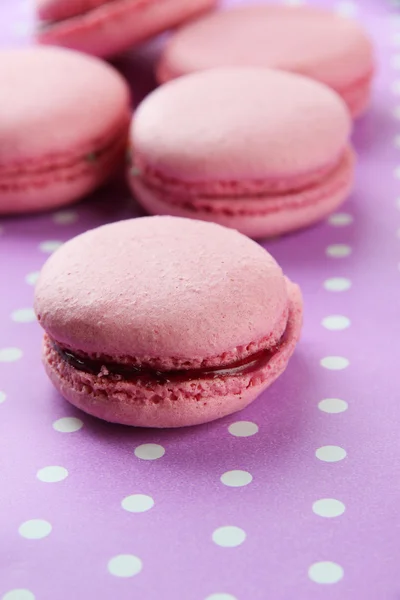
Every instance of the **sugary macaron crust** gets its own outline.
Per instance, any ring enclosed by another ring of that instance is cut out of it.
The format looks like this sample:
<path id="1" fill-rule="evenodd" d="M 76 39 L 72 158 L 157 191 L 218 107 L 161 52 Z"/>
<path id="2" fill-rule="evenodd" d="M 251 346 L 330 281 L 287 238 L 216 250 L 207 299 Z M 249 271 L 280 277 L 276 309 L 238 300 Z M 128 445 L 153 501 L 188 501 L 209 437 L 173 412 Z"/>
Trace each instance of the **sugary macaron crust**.
<path id="1" fill-rule="evenodd" d="M 311 224 L 330 213 L 345 200 L 351 190 L 354 172 L 354 153 L 350 145 L 351 119 L 345 104 L 337 94 L 325 86 L 302 76 L 260 68 L 243 67 L 211 70 L 182 77 L 163 86 L 154 92 L 140 105 L 133 119 L 130 136 L 131 156 L 128 178 L 136 198 L 151 214 L 167 214 L 217 222 L 256 238 L 277 235 Z"/>
<path id="2" fill-rule="evenodd" d="M 357 22 L 314 7 L 302 6 L 255 5 L 239 7 L 205 16 L 181 28 L 168 42 L 158 68 L 158 78 L 161 83 L 182 75 L 206 69 L 230 66 L 260 66 L 285 70 L 305 75 L 332 87 L 346 102 L 353 116 L 357 116 L 364 112 L 369 102 L 375 65 L 373 47 L 369 36 Z"/>
<path id="3" fill-rule="evenodd" d="M 83 0 L 37 0 L 39 21 L 37 32 L 37 39 L 40 43 L 68 47 L 101 57 L 112 56 L 155 35 L 173 27 L 210 9 L 215 5 L 216 0 Z"/>
<path id="4" fill-rule="evenodd" d="M 237 232 L 212 224 L 170 217 L 148 217 L 113 224 L 88 232 L 65 244 L 46 262 L 36 289 L 35 309 L 40 323 L 45 330 L 44 363 L 50 378 L 64 397 L 83 410 L 108 421 L 140 426 L 169 427 L 198 424 L 235 412 L 253 400 L 283 372 L 299 338 L 302 318 L 302 303 L 299 289 L 285 278 L 273 258 L 262 248 Z"/>
<path id="5" fill-rule="evenodd" d="M 85 56 L 69 50 L 37 47 L 33 49 L 9 50 L 0 52 L 0 103 L 3 108 L 0 115 L 0 213 L 32 211 L 55 207 L 76 200 L 99 185 L 122 164 L 126 146 L 131 115 L 129 89 L 122 77 L 111 67 L 94 58 Z"/>

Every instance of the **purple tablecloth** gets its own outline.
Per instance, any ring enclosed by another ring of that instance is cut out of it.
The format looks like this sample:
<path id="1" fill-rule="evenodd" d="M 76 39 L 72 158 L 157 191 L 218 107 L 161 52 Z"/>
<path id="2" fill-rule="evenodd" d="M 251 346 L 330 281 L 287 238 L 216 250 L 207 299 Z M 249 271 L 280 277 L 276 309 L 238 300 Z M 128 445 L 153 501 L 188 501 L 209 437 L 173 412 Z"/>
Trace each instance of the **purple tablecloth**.
<path id="1" fill-rule="evenodd" d="M 45 259 L 58 245 L 86 229 L 141 213 L 130 203 L 124 186 L 110 186 L 81 204 L 56 213 L 24 218 L 1 219 L 0 232 L 0 595 L 3 600 L 391 600 L 400 599 L 400 324 L 400 124 L 400 16 L 396 16 L 396 2 L 387 0 L 315 1 L 361 19 L 374 36 L 380 58 L 372 111 L 356 125 L 354 139 L 360 154 L 356 191 L 340 211 L 327 222 L 309 230 L 266 244 L 292 279 L 302 285 L 306 305 L 304 335 L 285 375 L 244 412 L 202 427 L 173 431 L 148 431 L 108 425 L 75 410 L 55 392 L 44 374 L 40 359 L 41 332 L 32 312 L 33 283 Z M 32 16 L 28 0 L 0 0 L 0 46 L 27 43 Z M 120 66 L 130 77 L 138 98 L 151 87 L 150 62 L 133 58 L 120 61 Z"/>

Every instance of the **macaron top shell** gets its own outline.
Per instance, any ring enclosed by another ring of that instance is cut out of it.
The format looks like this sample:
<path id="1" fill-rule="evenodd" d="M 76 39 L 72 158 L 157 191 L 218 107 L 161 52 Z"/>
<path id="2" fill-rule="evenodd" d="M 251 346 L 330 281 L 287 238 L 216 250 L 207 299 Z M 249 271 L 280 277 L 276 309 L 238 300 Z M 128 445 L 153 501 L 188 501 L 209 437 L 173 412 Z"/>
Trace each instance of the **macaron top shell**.
<path id="1" fill-rule="evenodd" d="M 286 326 L 289 304 L 286 280 L 274 259 L 259 245 L 237 232 L 215 224 L 170 217 L 147 217 L 110 224 L 85 233 L 68 242 L 53 254 L 44 266 L 36 288 L 35 309 L 39 322 L 52 339 L 64 347 L 96 357 L 107 357 L 123 362 L 147 364 L 164 369 L 181 368 L 227 364 L 265 347 L 273 347 L 280 339 Z"/>
<path id="2" fill-rule="evenodd" d="M 370 40 L 360 25 L 354 21 L 317 8 L 303 6 L 291 7 L 268 5 L 256 5 L 235 8 L 205 16 L 184 27 L 174 35 L 167 46 L 159 71 L 160 79 L 165 80 L 195 71 L 224 66 L 262 66 L 300 73 L 325 83 L 337 89 L 344 88 L 353 83 L 355 78 L 370 75 L 374 67 L 373 47 Z"/>
<path id="3" fill-rule="evenodd" d="M 53 48 L 36 47 L 27 49 L 7 50 L 0 52 L 0 104 L 2 108 L 0 115 L 0 167 L 23 161 L 25 166 L 30 160 L 60 155 L 77 150 L 82 153 L 91 150 L 102 141 L 102 137 L 117 134 L 119 129 L 121 135 L 129 117 L 130 107 L 129 89 L 126 83 L 116 70 L 99 60 L 73 51 Z"/>
<path id="4" fill-rule="evenodd" d="M 320 176 L 322 170 L 331 169 L 341 156 L 347 144 L 351 128 L 351 120 L 346 106 L 336 93 L 325 86 L 302 76 L 260 68 L 226 68 L 197 73 L 172 81 L 152 93 L 138 108 L 132 124 L 131 137 L 135 165 L 139 168 L 147 168 L 181 182 L 196 183 L 212 181 L 268 181 L 273 190 L 281 186 L 280 178 L 284 177 L 286 187 L 298 186 Z"/>

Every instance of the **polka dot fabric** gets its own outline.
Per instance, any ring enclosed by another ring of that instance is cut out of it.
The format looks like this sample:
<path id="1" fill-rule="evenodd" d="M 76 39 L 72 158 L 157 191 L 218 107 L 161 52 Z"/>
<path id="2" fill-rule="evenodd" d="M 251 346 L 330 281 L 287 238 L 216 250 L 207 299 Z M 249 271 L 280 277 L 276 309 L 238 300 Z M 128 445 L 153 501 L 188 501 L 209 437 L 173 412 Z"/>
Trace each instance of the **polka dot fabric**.
<path id="1" fill-rule="evenodd" d="M 0 523 L 2 552 L 0 583 L 0 600 L 107 600 L 111 599 L 177 600 L 338 600 L 396 598 L 400 588 L 398 526 L 400 459 L 398 370 L 400 306 L 400 137 L 400 8 L 388 0 L 316 1 L 312 4 L 334 8 L 345 18 L 359 18 L 370 30 L 376 42 L 380 64 L 372 110 L 355 127 L 354 140 L 363 160 L 358 169 L 356 191 L 339 212 L 317 227 L 266 244 L 289 276 L 303 288 L 306 312 L 303 338 L 285 374 L 256 402 L 240 414 L 197 428 L 173 431 L 146 431 L 108 425 L 80 413 L 60 398 L 46 378 L 40 360 L 41 332 L 32 312 L 33 287 L 43 262 L 60 244 L 89 228 L 139 214 L 122 185 L 115 184 L 69 210 L 27 218 L 5 219 L 0 223 L 0 478 Z M 3 0 L 0 4 L 0 45 L 27 44 L 32 22 L 31 3 L 26 0 Z M 148 90 L 151 76 L 122 60 L 123 71 L 135 78 L 141 94 Z"/>

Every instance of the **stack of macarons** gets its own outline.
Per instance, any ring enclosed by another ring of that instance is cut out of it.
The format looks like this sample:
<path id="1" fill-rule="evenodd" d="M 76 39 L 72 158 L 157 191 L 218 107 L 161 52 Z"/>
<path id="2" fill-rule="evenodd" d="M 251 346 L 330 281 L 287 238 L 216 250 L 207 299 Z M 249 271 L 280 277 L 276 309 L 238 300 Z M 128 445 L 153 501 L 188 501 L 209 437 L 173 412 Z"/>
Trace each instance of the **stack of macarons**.
<path id="1" fill-rule="evenodd" d="M 6 108 L 0 120 L 0 137 L 7 141 L 0 149 L 0 214 L 40 210 L 62 205 L 84 197 L 123 167 L 125 154 L 129 146 L 128 181 L 137 201 L 151 214 L 166 214 L 217 222 L 258 239 L 292 231 L 322 219 L 347 198 L 353 186 L 355 158 L 350 142 L 352 119 L 363 113 L 368 105 L 374 68 L 373 46 L 366 33 L 356 22 L 313 7 L 261 4 L 216 11 L 217 0 L 36 0 L 38 21 L 35 48 L 0 52 L 0 101 Z M 127 83 L 117 71 L 98 57 L 110 58 L 170 28 L 176 28 L 165 45 L 155 71 L 161 86 L 141 102 L 129 128 L 133 101 Z"/>
<path id="2" fill-rule="evenodd" d="M 234 228 L 256 239 L 282 234 L 314 223 L 336 209 L 350 194 L 354 178 L 355 156 L 350 143 L 352 120 L 364 113 L 369 103 L 374 67 L 373 47 L 368 36 L 356 22 L 319 9 L 305 6 L 278 6 L 259 4 L 210 13 L 182 27 L 167 42 L 157 68 L 157 77 L 162 86 L 143 101 L 133 119 L 130 134 L 131 158 L 128 179 L 137 200 L 152 214 L 167 214 L 216 222 Z"/>
<path id="3" fill-rule="evenodd" d="M 302 321 L 302 300 L 299 288 L 287 279 L 274 259 L 254 241 L 298 230 L 321 220 L 347 199 L 353 187 L 356 158 L 351 142 L 353 120 L 368 108 L 374 71 L 373 48 L 366 32 L 355 22 L 313 7 L 261 4 L 217 11 L 217 0 L 37 0 L 38 22 L 35 47 L 0 52 L 0 215 L 50 209 L 81 199 L 124 168 L 133 195 L 151 216 L 119 222 L 84 233 L 61 247 L 45 264 L 36 289 L 35 311 L 45 332 L 43 358 L 50 379 L 65 398 L 84 411 L 111 422 L 150 427 L 175 427 L 204 423 L 239 410 L 249 404 L 284 371 L 299 339 Z M 132 116 L 131 83 L 103 59 L 110 58 L 174 27 L 155 69 L 160 86 L 144 99 Z"/>

